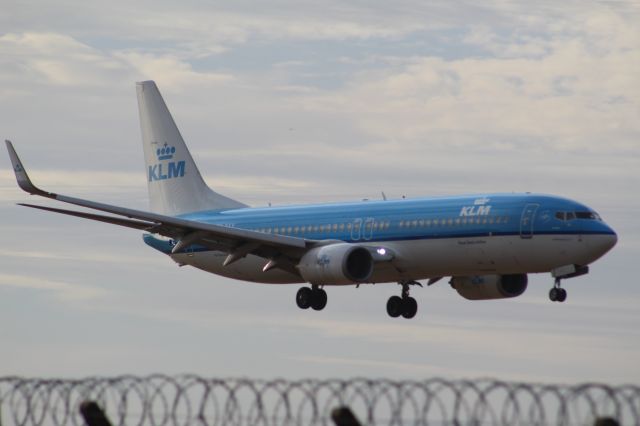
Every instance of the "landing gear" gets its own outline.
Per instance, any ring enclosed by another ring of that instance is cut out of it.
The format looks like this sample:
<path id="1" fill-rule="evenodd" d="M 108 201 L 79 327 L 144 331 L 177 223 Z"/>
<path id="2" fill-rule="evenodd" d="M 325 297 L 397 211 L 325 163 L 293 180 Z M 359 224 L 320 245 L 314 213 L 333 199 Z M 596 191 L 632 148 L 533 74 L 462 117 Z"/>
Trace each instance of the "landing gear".
<path id="1" fill-rule="evenodd" d="M 402 297 L 394 296 L 390 297 L 387 303 L 387 314 L 395 319 L 401 315 L 407 319 L 413 318 L 416 315 L 418 306 L 416 300 L 409 295 L 409 285 L 421 285 L 417 282 L 413 281 L 409 281 L 405 282 L 399 282 L 402 286 Z"/>
<path id="2" fill-rule="evenodd" d="M 553 302 L 563 302 L 567 299 L 567 294 L 566 290 L 560 287 L 561 283 L 560 277 L 555 280 L 554 286 L 549 292 L 549 299 Z"/>
<path id="3" fill-rule="evenodd" d="M 302 309 L 307 309 L 310 307 L 317 311 L 323 310 L 327 303 L 327 295 L 326 291 L 320 288 L 316 285 L 312 285 L 312 288 L 307 287 L 303 287 L 298 290 L 296 297 L 296 302 L 298 307 Z"/>

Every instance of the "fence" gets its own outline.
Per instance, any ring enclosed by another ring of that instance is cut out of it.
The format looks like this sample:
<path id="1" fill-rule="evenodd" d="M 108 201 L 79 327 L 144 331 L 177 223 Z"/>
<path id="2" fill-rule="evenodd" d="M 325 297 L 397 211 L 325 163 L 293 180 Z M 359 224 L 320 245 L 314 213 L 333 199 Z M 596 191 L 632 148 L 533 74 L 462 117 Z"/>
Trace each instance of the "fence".
<path id="1" fill-rule="evenodd" d="M 114 425 L 264 425 L 332 425 L 331 411 L 339 406 L 349 406 L 364 425 L 593 425 L 597 418 L 610 417 L 625 425 L 640 425 L 640 386 L 629 385 L 613 387 L 601 384 L 586 384 L 573 386 L 517 383 L 489 380 L 474 381 L 433 379 L 421 381 L 403 381 L 358 379 L 346 380 L 279 380 L 211 379 L 188 375 L 174 377 L 156 375 L 147 377 L 86 378 L 79 380 L 0 378 L 0 425 L 84 425 L 77 409 L 84 400 L 94 400 L 102 407 Z"/>

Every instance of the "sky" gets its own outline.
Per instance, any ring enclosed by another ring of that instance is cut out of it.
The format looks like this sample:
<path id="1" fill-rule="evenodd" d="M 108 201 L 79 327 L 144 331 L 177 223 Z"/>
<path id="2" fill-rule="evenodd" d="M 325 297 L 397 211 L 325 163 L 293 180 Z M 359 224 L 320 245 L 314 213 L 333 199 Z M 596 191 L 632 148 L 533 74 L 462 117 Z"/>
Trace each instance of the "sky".
<path id="1" fill-rule="evenodd" d="M 420 307 L 414 320 L 390 319 L 384 310 L 387 298 L 400 292 L 397 284 L 328 288 L 329 304 L 320 312 L 298 310 L 294 300 L 298 285 L 259 285 L 230 280 L 177 264 L 144 245 L 138 231 L 21 208 L 16 202 L 54 203 L 36 199 L 17 189 L 7 154 L 0 156 L 0 228 L 4 241 L 0 249 L 0 376 L 58 377 L 189 372 L 214 377 L 287 378 L 491 378 L 558 383 L 601 382 L 617 384 L 640 382 L 640 291 L 635 264 L 640 256 L 640 30 L 640 4 L 636 1 L 443 1 L 197 1 L 111 2 L 3 0 L 0 18 L 0 136 L 13 141 L 35 183 L 51 191 L 141 209 L 148 205 L 134 82 L 155 79 L 207 182 L 217 191 L 254 206 L 380 198 L 383 190 L 389 198 L 488 192 L 538 192 L 570 197 L 595 208 L 618 233 L 620 243 L 585 276 L 565 281 L 569 299 L 563 305 L 546 299 L 553 282 L 549 274 L 530 275 L 529 289 L 517 299 L 474 302 L 463 299 L 443 281 L 431 287 L 411 290 Z"/>

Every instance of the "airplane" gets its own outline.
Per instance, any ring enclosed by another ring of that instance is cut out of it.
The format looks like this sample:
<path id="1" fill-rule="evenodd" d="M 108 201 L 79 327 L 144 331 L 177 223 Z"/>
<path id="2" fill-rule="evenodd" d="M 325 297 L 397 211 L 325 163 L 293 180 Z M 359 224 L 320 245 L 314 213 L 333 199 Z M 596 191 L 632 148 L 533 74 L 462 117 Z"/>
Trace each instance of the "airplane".
<path id="1" fill-rule="evenodd" d="M 398 282 L 401 287 L 400 295 L 391 295 L 385 307 L 390 317 L 414 318 L 418 304 L 410 294 L 411 287 L 426 279 L 429 286 L 446 277 L 451 277 L 449 283 L 463 298 L 474 300 L 513 298 L 525 292 L 529 273 L 551 273 L 554 283 L 548 294 L 551 301 L 564 303 L 568 294 L 561 284 L 562 280 L 589 273 L 589 265 L 613 248 L 618 236 L 594 210 L 581 203 L 557 196 L 526 193 L 503 193 L 406 199 L 332 203 L 254 208 L 212 190 L 204 181 L 154 81 L 143 81 L 136 84 L 150 211 L 136 210 L 44 191 L 33 184 L 10 141 L 5 142 L 19 187 L 28 193 L 108 214 L 101 214 L 23 203 L 18 205 L 141 230 L 146 244 L 167 255 L 180 266 L 187 265 L 232 279 L 269 284 L 309 284 L 298 289 L 295 300 L 299 308 L 320 311 L 328 304 L 325 287 Z"/>

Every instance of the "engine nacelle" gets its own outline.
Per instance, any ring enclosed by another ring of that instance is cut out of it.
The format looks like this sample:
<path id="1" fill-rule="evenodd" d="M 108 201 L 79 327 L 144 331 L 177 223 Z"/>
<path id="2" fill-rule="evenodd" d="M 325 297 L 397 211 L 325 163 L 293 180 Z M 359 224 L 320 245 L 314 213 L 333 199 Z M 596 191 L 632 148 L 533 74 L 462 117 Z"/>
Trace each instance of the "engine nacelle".
<path id="1" fill-rule="evenodd" d="M 369 251 L 364 247 L 347 243 L 337 243 L 335 244 L 319 247 L 311 250 L 304 255 L 298 264 L 298 268 L 302 277 L 307 281 L 313 284 L 323 285 L 332 284 L 351 284 L 365 282 L 369 280 L 372 274 L 374 261 Z"/>
<path id="2" fill-rule="evenodd" d="M 462 277 L 453 277 L 451 281 L 452 287 L 463 297 L 470 300 L 481 300 L 510 298 L 519 296 L 526 290 L 528 282 L 528 278 L 526 274 L 515 274 L 513 275 L 490 275 Z"/>

